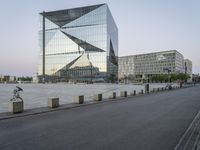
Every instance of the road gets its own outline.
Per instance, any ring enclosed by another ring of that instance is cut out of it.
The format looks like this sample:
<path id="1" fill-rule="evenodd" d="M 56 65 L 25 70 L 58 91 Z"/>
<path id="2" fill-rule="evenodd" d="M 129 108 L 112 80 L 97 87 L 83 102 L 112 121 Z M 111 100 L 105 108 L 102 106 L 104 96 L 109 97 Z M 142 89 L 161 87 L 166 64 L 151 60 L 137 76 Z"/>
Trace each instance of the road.
<path id="1" fill-rule="evenodd" d="M 130 97 L 123 100 L 94 104 L 87 106 L 35 115 L 3 120 L 0 121 L 0 150 L 71 150 L 149 150 L 173 150 L 176 145 L 179 141 L 200 109 L 200 87 L 193 87 L 189 88 L 153 94 L 137 97 Z"/>

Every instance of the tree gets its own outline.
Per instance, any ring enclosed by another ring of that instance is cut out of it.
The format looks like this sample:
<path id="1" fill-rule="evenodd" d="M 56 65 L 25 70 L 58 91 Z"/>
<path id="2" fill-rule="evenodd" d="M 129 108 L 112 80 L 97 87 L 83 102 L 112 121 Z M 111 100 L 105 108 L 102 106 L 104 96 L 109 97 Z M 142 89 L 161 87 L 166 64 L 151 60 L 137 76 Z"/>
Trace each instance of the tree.
<path id="1" fill-rule="evenodd" d="M 181 73 L 178 74 L 161 74 L 155 75 L 151 77 L 151 80 L 155 82 L 168 82 L 168 77 L 169 79 L 169 80 L 173 82 L 178 81 L 185 81 L 191 77 L 187 74 Z"/>
<path id="2" fill-rule="evenodd" d="M 24 77 L 19 77 L 18 80 L 21 81 L 32 81 L 34 79 L 32 77 L 28 77 L 27 75 L 26 77 L 22 76 Z"/>

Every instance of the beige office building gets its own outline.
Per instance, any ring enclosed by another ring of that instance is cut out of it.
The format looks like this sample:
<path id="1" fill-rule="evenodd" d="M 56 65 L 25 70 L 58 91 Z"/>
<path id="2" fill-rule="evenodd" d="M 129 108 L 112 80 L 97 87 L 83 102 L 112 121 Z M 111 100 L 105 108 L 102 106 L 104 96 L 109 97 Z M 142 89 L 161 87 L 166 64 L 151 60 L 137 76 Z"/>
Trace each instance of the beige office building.
<path id="1" fill-rule="evenodd" d="M 124 78 L 130 76 L 134 76 L 135 80 L 139 81 L 144 80 L 148 80 L 151 76 L 159 74 L 178 73 L 185 73 L 185 64 L 183 55 L 176 50 L 170 50 L 168 51 L 164 51 L 151 53 L 136 55 L 134 55 L 119 57 L 118 63 L 119 61 L 119 75 L 118 73 L 119 79 Z M 191 62 L 191 60 L 189 64 L 187 60 L 187 64 L 189 65 L 189 69 L 188 71 L 192 72 Z"/>

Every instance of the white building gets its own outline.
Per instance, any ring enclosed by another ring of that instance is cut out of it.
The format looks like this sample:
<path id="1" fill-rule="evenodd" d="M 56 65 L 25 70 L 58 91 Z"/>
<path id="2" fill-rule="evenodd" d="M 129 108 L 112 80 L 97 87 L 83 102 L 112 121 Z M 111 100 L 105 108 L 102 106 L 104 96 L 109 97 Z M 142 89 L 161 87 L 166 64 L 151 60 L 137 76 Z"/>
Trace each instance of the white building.
<path id="1" fill-rule="evenodd" d="M 188 74 L 190 77 L 190 79 L 188 79 L 188 82 L 192 82 L 192 61 L 188 59 L 186 59 L 184 60 L 185 68 L 185 74 Z"/>
<path id="2" fill-rule="evenodd" d="M 118 73 L 119 79 L 124 78 L 133 75 L 136 79 L 137 80 L 141 81 L 142 80 L 148 80 L 151 76 L 160 74 L 177 73 L 185 73 L 185 66 L 184 59 L 183 55 L 176 50 L 171 50 L 167 51 L 164 51 L 151 53 L 136 55 L 127 56 L 119 57 L 119 75 Z M 190 73 L 191 71 L 191 65 L 190 68 Z"/>

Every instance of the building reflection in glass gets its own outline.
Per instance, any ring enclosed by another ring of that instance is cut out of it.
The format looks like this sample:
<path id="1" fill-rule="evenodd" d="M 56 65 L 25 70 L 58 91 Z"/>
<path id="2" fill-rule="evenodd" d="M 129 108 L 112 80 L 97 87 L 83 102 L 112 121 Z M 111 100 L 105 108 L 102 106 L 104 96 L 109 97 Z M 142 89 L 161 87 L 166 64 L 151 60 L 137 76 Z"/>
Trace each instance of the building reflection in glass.
<path id="1" fill-rule="evenodd" d="M 43 17 L 45 17 L 45 75 L 46 81 L 67 81 L 71 80 L 80 81 L 113 81 L 117 80 L 118 72 L 118 30 L 107 4 L 99 4 L 101 5 L 96 5 L 70 9 L 41 13 L 40 16 L 40 24 L 39 37 L 40 49 L 39 62 L 38 69 L 39 77 L 42 78 L 43 66 L 42 62 L 43 58 L 42 44 L 43 36 Z"/>

